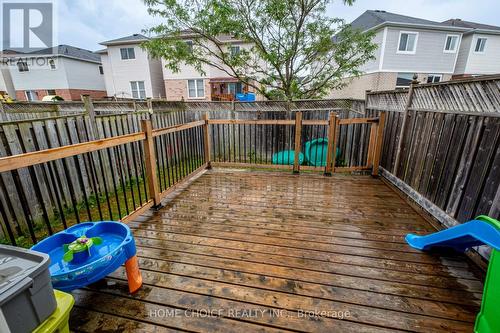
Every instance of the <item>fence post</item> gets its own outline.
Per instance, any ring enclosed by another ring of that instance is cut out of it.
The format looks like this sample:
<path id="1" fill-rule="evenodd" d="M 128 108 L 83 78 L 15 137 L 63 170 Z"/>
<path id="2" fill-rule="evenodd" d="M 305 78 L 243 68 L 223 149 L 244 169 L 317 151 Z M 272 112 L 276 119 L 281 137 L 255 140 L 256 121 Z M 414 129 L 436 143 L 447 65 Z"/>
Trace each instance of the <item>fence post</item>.
<path id="1" fill-rule="evenodd" d="M 376 140 L 375 149 L 374 147 L 373 155 L 373 159 L 372 176 L 378 176 L 379 170 L 379 165 L 381 157 L 383 140 L 385 123 L 386 117 L 386 112 L 382 110 L 379 114 L 379 121 L 377 125 Z"/>
<path id="2" fill-rule="evenodd" d="M 299 161 L 299 157 L 301 150 L 301 142 L 302 120 L 302 112 L 299 111 L 295 113 L 295 145 L 294 160 L 293 173 L 299 173 L 300 169 Z"/>
<path id="3" fill-rule="evenodd" d="M 209 116 L 208 112 L 203 115 L 203 119 L 205 122 L 204 126 L 203 124 L 204 139 L 205 143 L 204 148 L 204 153 L 205 161 L 207 165 L 206 169 L 212 169 L 211 165 L 210 146 L 210 140 L 209 125 L 208 120 L 209 122 Z"/>
<path id="4" fill-rule="evenodd" d="M 371 168 L 373 167 L 373 163 L 374 153 L 376 145 L 376 136 L 378 127 L 378 123 L 371 123 L 370 126 L 369 142 L 368 146 L 367 161 L 367 167 Z"/>
<path id="5" fill-rule="evenodd" d="M 147 102 L 148 113 L 151 115 L 154 113 L 153 108 L 152 100 L 153 99 L 149 98 L 148 97 Z"/>
<path id="6" fill-rule="evenodd" d="M 337 117 L 334 112 L 330 112 L 328 122 L 328 140 L 327 153 L 326 166 L 324 176 L 331 176 L 332 172 L 334 169 L 335 165 L 336 153 L 335 149 L 336 145 Z"/>
<path id="7" fill-rule="evenodd" d="M 405 107 L 401 129 L 399 134 L 399 138 L 398 147 L 397 146 L 395 161 L 393 175 L 397 176 L 401 155 L 403 144 L 404 136 L 406 131 L 408 120 L 407 122 L 408 117 L 409 109 L 411 105 L 413 97 L 414 90 L 414 86 L 419 83 L 417 82 L 415 77 L 412 82 L 408 91 L 408 95 Z"/>
<path id="8" fill-rule="evenodd" d="M 101 139 L 98 137 L 97 122 L 96 124 L 94 104 L 93 106 L 91 97 L 88 95 L 81 95 L 81 99 L 84 104 L 84 107 L 87 114 L 88 114 L 91 127 L 92 135 L 92 139 L 96 140 L 97 139 Z"/>
<path id="9" fill-rule="evenodd" d="M 146 137 L 144 142 L 145 165 L 148 187 L 150 196 L 154 201 L 154 206 L 160 206 L 160 196 L 158 182 L 157 177 L 156 162 L 156 158 L 154 148 L 154 140 L 152 134 L 152 126 L 150 120 L 141 120 L 141 129 L 144 133 Z"/>

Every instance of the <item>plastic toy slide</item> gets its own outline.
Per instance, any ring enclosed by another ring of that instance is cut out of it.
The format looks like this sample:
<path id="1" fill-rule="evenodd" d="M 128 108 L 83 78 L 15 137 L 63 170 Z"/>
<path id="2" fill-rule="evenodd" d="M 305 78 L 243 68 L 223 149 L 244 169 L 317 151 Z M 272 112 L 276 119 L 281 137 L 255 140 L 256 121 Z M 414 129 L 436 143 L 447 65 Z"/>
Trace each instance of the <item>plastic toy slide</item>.
<path id="1" fill-rule="evenodd" d="M 86 286 L 103 278 L 125 263 L 130 293 L 137 291 L 142 286 L 142 279 L 137 262 L 135 242 L 129 227 L 123 223 L 110 221 L 102 221 L 100 222 L 87 222 L 76 225 L 49 237 L 32 247 L 33 250 L 49 254 L 51 261 L 49 268 L 51 276 L 53 287 L 63 291 L 69 291 Z"/>
<path id="2" fill-rule="evenodd" d="M 422 250 L 426 250 L 438 247 L 451 247 L 460 251 L 464 251 L 470 247 L 482 245 L 488 245 L 493 247 L 485 282 L 481 309 L 476 319 L 474 332 L 479 333 L 495 333 L 500 332 L 500 316 L 498 316 L 498 309 L 500 305 L 500 268 L 500 222 L 487 216 L 479 216 L 474 220 L 448 229 L 424 236 L 419 236 L 412 234 L 406 235 L 406 240 L 410 246 Z"/>
<path id="3" fill-rule="evenodd" d="M 294 163 L 295 155 L 295 151 L 291 150 L 287 150 L 285 151 L 281 151 L 273 154 L 272 158 L 272 162 L 273 164 L 284 165 L 293 165 Z M 301 153 L 299 153 L 299 161 L 298 161 L 300 165 L 304 162 L 304 155 Z"/>

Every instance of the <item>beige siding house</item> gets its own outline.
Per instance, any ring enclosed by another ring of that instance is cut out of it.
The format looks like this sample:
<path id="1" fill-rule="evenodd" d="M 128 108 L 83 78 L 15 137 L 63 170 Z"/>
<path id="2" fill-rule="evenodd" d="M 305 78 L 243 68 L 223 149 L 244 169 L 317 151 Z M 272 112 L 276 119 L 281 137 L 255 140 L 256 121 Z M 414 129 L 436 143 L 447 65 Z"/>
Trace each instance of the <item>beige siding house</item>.
<path id="1" fill-rule="evenodd" d="M 104 79 L 106 86 L 107 95 L 111 97 L 140 99 L 153 98 L 165 98 L 165 92 L 161 65 L 161 61 L 150 56 L 147 51 L 143 50 L 140 46 L 141 43 L 148 40 L 148 37 L 138 34 L 107 41 L 100 43 L 107 47 L 97 52 L 101 55 L 101 60 L 103 65 Z"/>
<path id="2" fill-rule="evenodd" d="M 175 101 L 183 100 L 187 101 L 191 100 L 214 101 L 230 101 L 235 100 L 236 93 L 254 92 L 253 88 L 228 75 L 224 70 L 206 65 L 203 66 L 203 73 L 198 72 L 192 65 L 180 64 L 179 72 L 175 72 L 165 66 L 165 62 L 163 59 L 163 75 L 167 99 Z M 219 36 L 218 41 L 223 48 L 238 50 L 251 47 L 249 43 L 244 43 L 229 36 Z M 187 33 L 182 38 L 188 43 L 197 36 Z M 215 50 L 216 46 L 208 44 L 209 46 Z M 255 98 L 262 99 L 258 94 Z"/>
<path id="3" fill-rule="evenodd" d="M 330 97 L 335 98 L 364 98 L 367 90 L 384 90 L 408 87 L 415 73 L 419 82 L 436 82 L 448 80 L 457 77 L 485 74 L 500 73 L 500 27 L 487 26 L 458 20 L 450 20 L 443 22 L 437 22 L 376 10 L 368 10 L 351 23 L 352 28 L 374 32 L 373 42 L 379 46 L 374 55 L 375 59 L 370 61 L 361 68 L 364 74 L 354 78 L 345 78 L 345 87 L 341 89 L 332 91 Z M 474 52 L 478 46 L 481 52 Z"/>
<path id="4" fill-rule="evenodd" d="M 468 31 L 464 33 L 460 47 L 459 54 L 453 77 L 458 78 L 481 75 L 500 74 L 500 27 L 465 21 L 458 19 L 453 19 L 444 22 L 444 23 L 469 29 Z"/>

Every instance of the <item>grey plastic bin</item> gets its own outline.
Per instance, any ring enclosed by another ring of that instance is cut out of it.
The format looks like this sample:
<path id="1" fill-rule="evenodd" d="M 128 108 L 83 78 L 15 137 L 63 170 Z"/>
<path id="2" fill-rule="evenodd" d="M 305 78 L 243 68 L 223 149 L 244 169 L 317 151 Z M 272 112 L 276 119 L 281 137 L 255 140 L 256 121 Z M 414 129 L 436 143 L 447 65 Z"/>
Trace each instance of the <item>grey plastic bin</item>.
<path id="1" fill-rule="evenodd" d="M 46 254 L 11 246 L 0 245 L 0 332 L 13 333 L 21 333 L 30 332 L 37 327 L 55 311 L 57 305 L 52 286 L 49 270 L 49 256 Z"/>

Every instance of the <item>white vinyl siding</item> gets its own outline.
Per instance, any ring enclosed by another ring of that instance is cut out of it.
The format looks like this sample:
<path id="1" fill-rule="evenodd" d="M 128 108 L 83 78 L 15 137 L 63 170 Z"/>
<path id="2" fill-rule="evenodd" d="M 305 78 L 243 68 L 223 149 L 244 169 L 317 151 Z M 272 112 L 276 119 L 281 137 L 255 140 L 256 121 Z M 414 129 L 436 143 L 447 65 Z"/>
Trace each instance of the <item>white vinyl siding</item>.
<path id="1" fill-rule="evenodd" d="M 447 32 L 426 30 L 423 29 L 415 30 L 418 34 L 414 53 L 402 52 L 398 51 L 401 32 L 402 33 L 409 31 L 402 31 L 397 28 L 388 27 L 387 32 L 383 62 L 380 71 L 399 72 L 426 73 L 434 73 L 449 74 L 453 73 L 455 65 L 455 60 L 458 52 L 453 53 L 443 52 L 446 41 Z M 459 48 L 461 43 L 459 39 Z"/>
<path id="2" fill-rule="evenodd" d="M 130 83 L 131 87 L 132 97 L 135 99 L 144 99 L 146 98 L 146 94 L 144 81 L 131 81 Z"/>
<path id="3" fill-rule="evenodd" d="M 135 52 L 134 48 L 120 48 L 121 59 L 124 60 L 136 59 L 135 58 Z"/>
<path id="4" fill-rule="evenodd" d="M 203 98 L 205 97 L 204 88 L 204 84 L 203 79 L 197 79 L 195 80 L 188 80 L 188 97 L 191 98 Z"/>
<path id="5" fill-rule="evenodd" d="M 416 32 L 407 32 L 401 31 L 399 36 L 398 53 L 405 53 L 414 54 L 416 51 L 417 42 L 418 38 L 418 33 Z"/>
<path id="6" fill-rule="evenodd" d="M 454 53 L 457 51 L 459 40 L 459 36 L 457 35 L 447 35 L 446 37 L 444 49 L 444 52 L 449 53 Z"/>

